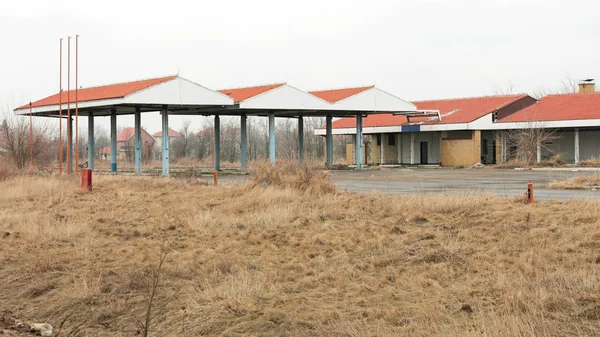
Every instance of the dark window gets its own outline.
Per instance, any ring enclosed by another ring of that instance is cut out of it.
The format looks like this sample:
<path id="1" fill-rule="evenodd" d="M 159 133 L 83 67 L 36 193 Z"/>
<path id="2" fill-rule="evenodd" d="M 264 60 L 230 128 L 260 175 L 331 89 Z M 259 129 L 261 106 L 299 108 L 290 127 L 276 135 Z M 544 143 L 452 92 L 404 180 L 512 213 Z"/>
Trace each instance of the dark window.
<path id="1" fill-rule="evenodd" d="M 380 146 L 381 144 L 381 134 L 377 135 L 377 146 Z"/>
<path id="2" fill-rule="evenodd" d="M 462 131 L 448 131 L 445 139 L 450 139 L 448 140 L 457 139 L 471 139 L 472 137 L 472 131 L 464 130 L 465 131 L 461 130 Z"/>
<path id="3" fill-rule="evenodd" d="M 388 145 L 391 146 L 395 146 L 396 135 L 391 134 L 389 135 L 388 136 Z"/>

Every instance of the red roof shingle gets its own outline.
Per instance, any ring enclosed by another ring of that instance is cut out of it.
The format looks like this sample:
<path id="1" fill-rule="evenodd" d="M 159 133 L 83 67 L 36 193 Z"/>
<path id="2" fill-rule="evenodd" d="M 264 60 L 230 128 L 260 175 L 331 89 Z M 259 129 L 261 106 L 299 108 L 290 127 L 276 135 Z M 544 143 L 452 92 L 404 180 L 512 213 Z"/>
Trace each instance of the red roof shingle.
<path id="1" fill-rule="evenodd" d="M 175 79 L 178 76 L 169 76 L 165 77 L 128 82 L 79 89 L 77 92 L 78 101 L 81 102 L 117 98 L 121 98 L 136 92 L 161 83 Z M 32 107 L 37 107 L 53 105 L 58 105 L 60 101 L 58 92 L 57 94 L 50 96 L 32 103 Z M 72 104 L 75 102 L 75 89 L 68 91 L 64 90 L 62 93 L 62 103 L 66 105 L 68 98 Z M 26 104 L 16 109 L 21 109 L 28 108 L 30 104 Z"/>
<path id="2" fill-rule="evenodd" d="M 250 87 L 227 89 L 219 90 L 219 92 L 228 96 L 232 98 L 235 103 L 238 103 L 261 94 L 280 87 L 286 84 L 284 83 L 280 83 L 278 84 L 265 85 L 259 86 Z"/>
<path id="3" fill-rule="evenodd" d="M 600 92 L 595 93 L 584 93 L 551 95 L 542 98 L 535 104 L 499 120 L 499 122 L 519 122 L 542 121 L 576 120 L 595 119 L 600 119 Z"/>
<path id="4" fill-rule="evenodd" d="M 445 124 L 468 123 L 473 121 L 528 96 L 525 93 L 520 95 L 498 96 L 465 98 L 422 101 L 413 102 L 419 110 L 439 110 L 442 117 L 440 122 L 437 117 L 419 118 L 411 117 L 411 124 Z M 408 123 L 407 118 L 401 115 L 375 114 L 363 118 L 363 127 L 373 127 L 400 126 Z M 333 128 L 355 128 L 355 118 L 342 118 L 333 123 Z"/>
<path id="5" fill-rule="evenodd" d="M 315 91 L 308 92 L 313 95 L 331 103 L 334 103 L 349 97 L 353 96 L 369 89 L 371 89 L 375 86 L 365 86 L 367 87 L 346 88 Z"/>

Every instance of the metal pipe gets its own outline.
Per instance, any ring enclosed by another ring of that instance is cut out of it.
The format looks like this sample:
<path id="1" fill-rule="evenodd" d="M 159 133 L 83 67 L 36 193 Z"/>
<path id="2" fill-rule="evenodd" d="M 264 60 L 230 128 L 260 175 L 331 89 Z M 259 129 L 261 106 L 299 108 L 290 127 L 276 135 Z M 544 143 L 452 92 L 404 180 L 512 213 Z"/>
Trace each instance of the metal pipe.
<path id="1" fill-rule="evenodd" d="M 79 35 L 76 35 L 76 54 L 75 59 L 76 57 L 75 74 L 75 86 L 76 84 L 75 91 L 75 109 L 76 113 L 75 122 L 75 151 L 76 155 L 75 160 L 75 167 L 76 173 L 78 170 L 78 165 L 79 151 L 78 146 L 79 142 L 78 133 L 78 81 L 78 39 Z"/>
<path id="2" fill-rule="evenodd" d="M 68 141 L 67 148 L 68 148 L 67 155 L 67 164 L 68 168 L 67 170 L 68 174 L 72 173 L 72 123 L 70 107 L 70 49 L 70 44 L 71 38 L 69 35 L 68 40 L 68 53 L 67 58 L 68 62 L 67 69 L 68 76 L 67 83 L 67 117 L 68 115 L 67 134 Z"/>
<path id="3" fill-rule="evenodd" d="M 62 174 L 63 155 L 62 132 L 62 53 L 63 37 L 60 40 L 60 49 L 59 82 L 59 174 L 63 175 Z"/>

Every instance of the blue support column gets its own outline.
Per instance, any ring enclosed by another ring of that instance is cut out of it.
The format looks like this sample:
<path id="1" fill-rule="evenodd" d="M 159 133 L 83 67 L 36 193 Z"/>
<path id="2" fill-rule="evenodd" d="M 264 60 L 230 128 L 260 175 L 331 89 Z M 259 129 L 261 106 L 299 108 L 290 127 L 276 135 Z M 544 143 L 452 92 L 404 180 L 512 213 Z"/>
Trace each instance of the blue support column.
<path id="1" fill-rule="evenodd" d="M 241 119 L 241 168 L 243 169 L 247 168 L 247 116 L 243 113 L 240 119 Z"/>
<path id="2" fill-rule="evenodd" d="M 275 117 L 273 113 L 269 113 L 271 114 L 268 114 L 269 126 L 269 159 L 270 163 L 274 165 L 276 161 L 276 153 L 275 132 Z"/>
<path id="3" fill-rule="evenodd" d="M 111 116 L 110 120 L 111 124 L 111 172 L 116 173 L 117 171 L 117 139 L 116 141 L 117 133 L 117 119 L 116 110 L 112 110 L 111 112 Z"/>
<path id="4" fill-rule="evenodd" d="M 303 161 L 304 157 L 304 128 L 303 117 L 299 115 L 298 122 L 298 155 L 300 165 Z"/>
<path id="5" fill-rule="evenodd" d="M 215 115 L 214 124 L 214 168 L 216 171 L 220 171 L 220 121 L 220 117 L 217 115 Z"/>
<path id="6" fill-rule="evenodd" d="M 331 170 L 333 163 L 333 149 L 332 128 L 332 116 L 327 114 L 326 119 L 326 158 L 327 168 Z"/>
<path id="7" fill-rule="evenodd" d="M 134 154 L 135 162 L 135 170 L 136 174 L 140 174 L 142 171 L 142 160 L 141 137 L 141 113 L 139 108 L 136 108 L 134 119 L 134 130 L 135 150 Z"/>
<path id="8" fill-rule="evenodd" d="M 88 115 L 88 168 L 93 171 L 94 169 L 95 150 L 94 141 L 94 115 L 91 111 Z"/>
<path id="9" fill-rule="evenodd" d="M 73 118 L 67 118 L 69 123 L 68 128 L 68 138 L 67 136 L 68 142 L 69 160 L 68 165 L 68 174 L 73 173 L 74 169 L 73 164 L 74 156 L 73 135 Z"/>
<path id="10" fill-rule="evenodd" d="M 169 175 L 169 149 L 170 145 L 168 131 L 169 127 L 168 120 L 168 110 L 165 108 L 162 112 L 162 147 L 161 151 L 162 157 L 162 175 Z"/>
<path id="11" fill-rule="evenodd" d="M 362 119 L 362 114 L 360 113 L 356 115 L 356 128 L 355 151 L 356 167 L 359 169 L 363 168 L 363 152 Z"/>

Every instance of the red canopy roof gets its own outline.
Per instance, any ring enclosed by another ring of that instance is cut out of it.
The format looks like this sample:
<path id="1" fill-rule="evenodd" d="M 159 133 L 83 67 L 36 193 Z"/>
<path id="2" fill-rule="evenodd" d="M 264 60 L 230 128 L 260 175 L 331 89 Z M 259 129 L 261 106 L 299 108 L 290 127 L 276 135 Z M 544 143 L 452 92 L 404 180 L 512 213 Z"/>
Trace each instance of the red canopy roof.
<path id="1" fill-rule="evenodd" d="M 166 77 L 156 78 L 122 83 L 84 88 L 77 90 L 77 96 L 79 102 L 117 98 L 121 98 L 133 93 L 161 83 L 175 79 L 178 76 L 168 76 Z M 45 98 L 32 103 L 32 107 L 37 107 L 53 105 L 58 105 L 60 101 L 58 93 L 56 94 Z M 62 103 L 66 104 L 69 99 L 71 103 L 75 103 L 75 89 L 62 92 Z M 29 104 L 27 104 L 16 109 L 24 109 L 29 107 Z"/>
<path id="2" fill-rule="evenodd" d="M 371 89 L 375 86 L 368 86 L 364 87 L 348 88 L 315 91 L 308 92 L 311 94 L 331 103 L 334 103 L 349 97 L 353 96 L 369 89 Z"/>
<path id="3" fill-rule="evenodd" d="M 228 96 L 232 98 L 236 104 L 240 102 L 261 94 L 285 85 L 285 83 L 278 83 L 280 84 L 275 84 L 258 86 L 250 87 L 229 89 L 219 90 L 219 92 Z"/>

